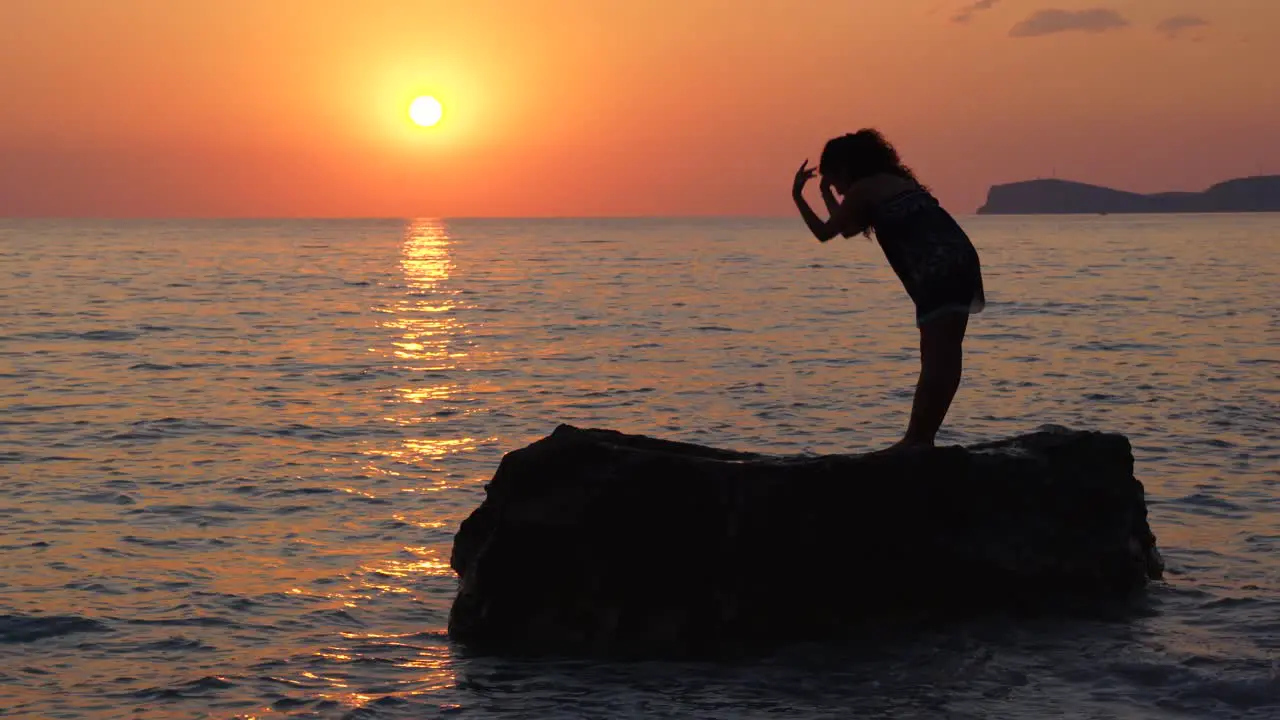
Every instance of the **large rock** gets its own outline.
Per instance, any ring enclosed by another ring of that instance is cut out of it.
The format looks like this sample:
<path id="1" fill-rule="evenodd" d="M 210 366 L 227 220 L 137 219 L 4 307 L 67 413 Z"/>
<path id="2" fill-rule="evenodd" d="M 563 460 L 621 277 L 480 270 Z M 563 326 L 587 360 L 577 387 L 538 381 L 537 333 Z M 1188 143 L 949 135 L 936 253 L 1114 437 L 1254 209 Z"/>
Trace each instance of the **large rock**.
<path id="1" fill-rule="evenodd" d="M 505 455 L 480 507 L 461 524 L 450 560 L 461 581 L 448 622 L 452 638 L 482 651 L 660 656 L 700 655 L 764 643 L 808 640 L 894 620 L 944 617 L 977 611 L 1058 611 L 1126 601 L 1163 571 L 1127 439 L 1121 435 L 1051 428 L 987 444 L 844 456 L 766 456 L 562 425 L 551 436 Z"/>

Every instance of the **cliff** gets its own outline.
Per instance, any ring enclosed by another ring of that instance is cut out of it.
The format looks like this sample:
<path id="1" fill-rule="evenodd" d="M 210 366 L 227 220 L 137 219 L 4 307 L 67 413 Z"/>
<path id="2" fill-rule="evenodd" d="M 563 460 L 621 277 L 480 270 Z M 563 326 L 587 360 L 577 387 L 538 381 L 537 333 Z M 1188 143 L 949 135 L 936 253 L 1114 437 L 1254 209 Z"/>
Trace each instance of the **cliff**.
<path id="1" fill-rule="evenodd" d="M 989 191 L 987 201 L 978 211 L 980 215 L 1003 214 L 1084 214 L 1107 213 L 1203 213 L 1226 212 L 1280 212 L 1280 176 L 1259 176 L 1225 181 L 1200 192 L 1174 192 L 1142 194 L 1064 180 L 1044 179 L 993 186 Z"/>
<path id="2" fill-rule="evenodd" d="M 862 629 L 989 612 L 1085 612 L 1121 606 L 1163 570 L 1148 521 L 1143 485 L 1134 477 L 1130 444 L 1123 435 L 1050 428 L 985 444 L 853 455 L 770 456 L 561 425 L 552 435 L 504 456 L 480 506 L 461 524 L 450 560 L 461 581 L 449 618 L 449 636 L 476 651 L 663 657 L 704 656 L 805 640 L 826 639 Z"/>

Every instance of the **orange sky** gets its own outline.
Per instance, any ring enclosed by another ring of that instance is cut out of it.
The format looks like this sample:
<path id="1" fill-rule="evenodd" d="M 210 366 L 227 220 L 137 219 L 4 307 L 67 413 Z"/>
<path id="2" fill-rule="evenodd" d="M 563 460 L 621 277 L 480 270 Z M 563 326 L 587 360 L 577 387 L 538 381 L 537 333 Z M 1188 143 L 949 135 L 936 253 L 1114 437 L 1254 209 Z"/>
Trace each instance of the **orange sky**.
<path id="1" fill-rule="evenodd" d="M 1263 0 L 999 0 L 956 23 L 965 0 L 2 0 L 0 18 L 0 216 L 496 216 L 792 213 L 788 184 L 801 159 L 816 157 L 826 137 L 867 125 L 880 126 L 941 199 L 960 213 L 975 209 L 990 184 L 1051 175 L 1137 190 L 1196 189 L 1231 176 L 1280 172 L 1280 3 Z M 406 117 L 407 104 L 418 94 L 434 94 L 445 103 L 446 119 L 434 129 L 415 128 Z M 1062 26 L 1062 16 L 1032 22 L 1030 34 L 1012 29 L 1047 7 L 1069 12 L 1066 23 L 1118 28 L 1035 33 Z M 1169 38 L 1157 30 L 1159 22 L 1180 15 L 1204 19 Z"/>

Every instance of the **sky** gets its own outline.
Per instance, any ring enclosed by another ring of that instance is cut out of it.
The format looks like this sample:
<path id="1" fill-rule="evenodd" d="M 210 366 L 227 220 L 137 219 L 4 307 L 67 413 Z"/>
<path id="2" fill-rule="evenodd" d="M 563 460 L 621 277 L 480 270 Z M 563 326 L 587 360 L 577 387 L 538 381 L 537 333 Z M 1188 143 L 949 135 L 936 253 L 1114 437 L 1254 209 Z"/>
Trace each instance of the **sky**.
<path id="1" fill-rule="evenodd" d="M 961 214 L 975 210 L 992 184 L 1051 176 L 1138 191 L 1194 190 L 1231 177 L 1280 172 L 1280 3 L 1267 0 L 312 0 L 0 0 L 0 216 L 157 217 L 303 217 L 791 215 L 790 183 L 801 160 L 816 160 L 827 138 L 863 127 L 879 127 L 946 205 Z M 410 101 L 431 94 L 445 106 L 441 124 L 423 129 L 408 119 Z"/>

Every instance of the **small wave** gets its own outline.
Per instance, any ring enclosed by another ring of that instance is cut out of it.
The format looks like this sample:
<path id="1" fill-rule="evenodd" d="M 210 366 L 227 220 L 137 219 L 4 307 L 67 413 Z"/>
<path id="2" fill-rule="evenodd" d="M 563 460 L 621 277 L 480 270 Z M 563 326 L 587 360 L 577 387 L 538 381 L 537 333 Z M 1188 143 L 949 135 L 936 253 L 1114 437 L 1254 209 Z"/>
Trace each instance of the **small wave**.
<path id="1" fill-rule="evenodd" d="M 204 616 L 203 617 L 181 618 L 143 619 L 136 618 L 124 620 L 127 624 L 134 625 L 172 627 L 244 627 L 241 623 L 215 616 Z"/>
<path id="2" fill-rule="evenodd" d="M 0 545 L 0 552 L 5 552 L 30 548 L 46 548 L 51 546 L 51 543 L 44 541 L 35 541 L 33 542 L 25 542 L 17 544 Z"/>
<path id="3" fill-rule="evenodd" d="M 84 582 L 73 581 L 65 584 L 63 587 L 67 589 L 110 595 L 123 595 L 127 594 L 126 592 L 102 583 Z"/>
<path id="4" fill-rule="evenodd" d="M 305 486 L 301 487 L 274 490 L 270 490 L 262 493 L 263 497 L 286 497 L 300 495 L 332 494 L 337 492 L 335 488 L 311 486 Z"/>
<path id="5" fill-rule="evenodd" d="M 196 640 L 178 636 L 174 636 L 169 638 L 136 646 L 136 650 L 147 651 L 171 651 L 175 650 L 208 652 L 216 650 L 215 647 Z"/>
<path id="6" fill-rule="evenodd" d="M 361 627 L 365 627 L 366 624 L 345 610 L 320 610 L 308 614 L 314 618 L 320 618 L 327 621 L 349 626 Z"/>
<path id="7" fill-rule="evenodd" d="M 1116 675 L 1147 687 L 1177 689 L 1172 692 L 1173 705 L 1197 709 L 1203 707 L 1205 701 L 1247 711 L 1269 708 L 1280 708 L 1280 681 L 1262 667 L 1256 678 L 1224 678 L 1207 676 L 1206 672 L 1189 667 L 1147 663 L 1120 662 L 1110 664 L 1108 669 Z"/>
<path id="8" fill-rule="evenodd" d="M 32 642 L 37 640 L 87 632 L 109 632 L 110 628 L 104 624 L 95 620 L 75 615 L 63 616 L 56 615 L 46 616 L 35 616 L 7 614 L 0 616 L 0 643 Z"/>
<path id="9" fill-rule="evenodd" d="M 120 539 L 124 542 L 139 545 L 144 547 L 165 549 L 187 547 L 197 547 L 201 542 L 182 539 L 160 539 L 146 538 L 133 535 L 126 535 Z"/>
<path id="10" fill-rule="evenodd" d="M 1238 597 L 1226 596 L 1214 599 L 1201 605 L 1203 609 L 1216 608 L 1234 608 L 1239 607 L 1250 608 L 1267 605 L 1266 601 L 1255 597 Z"/>
<path id="11" fill-rule="evenodd" d="M 119 330 L 96 330 L 78 334 L 80 339 L 95 341 L 128 341 L 137 339 L 141 334 L 134 332 Z"/>
<path id="12" fill-rule="evenodd" d="M 381 374 L 374 371 L 362 370 L 357 372 L 353 372 L 341 373 L 333 375 L 325 376 L 324 379 L 342 382 L 359 382 L 375 378 Z"/>
<path id="13" fill-rule="evenodd" d="M 1164 346 L 1134 342 L 1115 342 L 1092 341 L 1073 346 L 1072 350 L 1083 352 L 1143 351 L 1148 352 L 1167 350 Z"/>
<path id="14" fill-rule="evenodd" d="M 48 462 L 90 462 L 92 458 L 72 456 L 50 455 L 48 456 L 40 456 L 32 458 L 31 462 L 39 463 Z"/>
<path id="15" fill-rule="evenodd" d="M 234 688 L 236 684 L 223 677 L 215 676 L 207 676 L 196 680 L 171 687 L 158 687 L 143 689 L 130 694 L 131 696 L 146 699 L 174 699 L 196 697 L 206 697 L 213 692 Z"/>
<path id="16" fill-rule="evenodd" d="M 1218 498 L 1202 492 L 1197 492 L 1178 499 L 1174 502 L 1208 510 L 1213 510 L 1231 513 L 1245 513 L 1245 508 L 1222 498 Z"/>
<path id="17" fill-rule="evenodd" d="M 104 439 L 111 441 L 156 440 L 206 432 L 213 432 L 231 429 L 236 427 L 229 424 L 170 417 L 142 420 L 131 423 L 128 430 L 108 435 Z"/>
<path id="18" fill-rule="evenodd" d="M 1123 295 L 1108 293 L 1099 294 L 1096 299 L 1100 302 L 1149 302 L 1151 297 L 1143 295 Z"/>
<path id="19" fill-rule="evenodd" d="M 136 504 L 136 500 L 127 494 L 110 492 L 99 492 L 95 493 L 87 493 L 74 498 L 81 502 L 100 504 L 123 505 L 131 505 Z"/>
<path id="20" fill-rule="evenodd" d="M 989 312 L 999 315 L 1033 315 L 1058 316 L 1087 314 L 1097 311 L 1093 305 L 1086 303 L 1060 302 L 1045 302 L 1041 303 L 1029 302 L 995 302 L 989 301 L 987 307 Z"/>
<path id="21" fill-rule="evenodd" d="M 171 365 L 159 364 L 147 362 L 143 362 L 130 366 L 130 370 L 150 370 L 163 371 L 176 369 L 176 366 Z"/>

